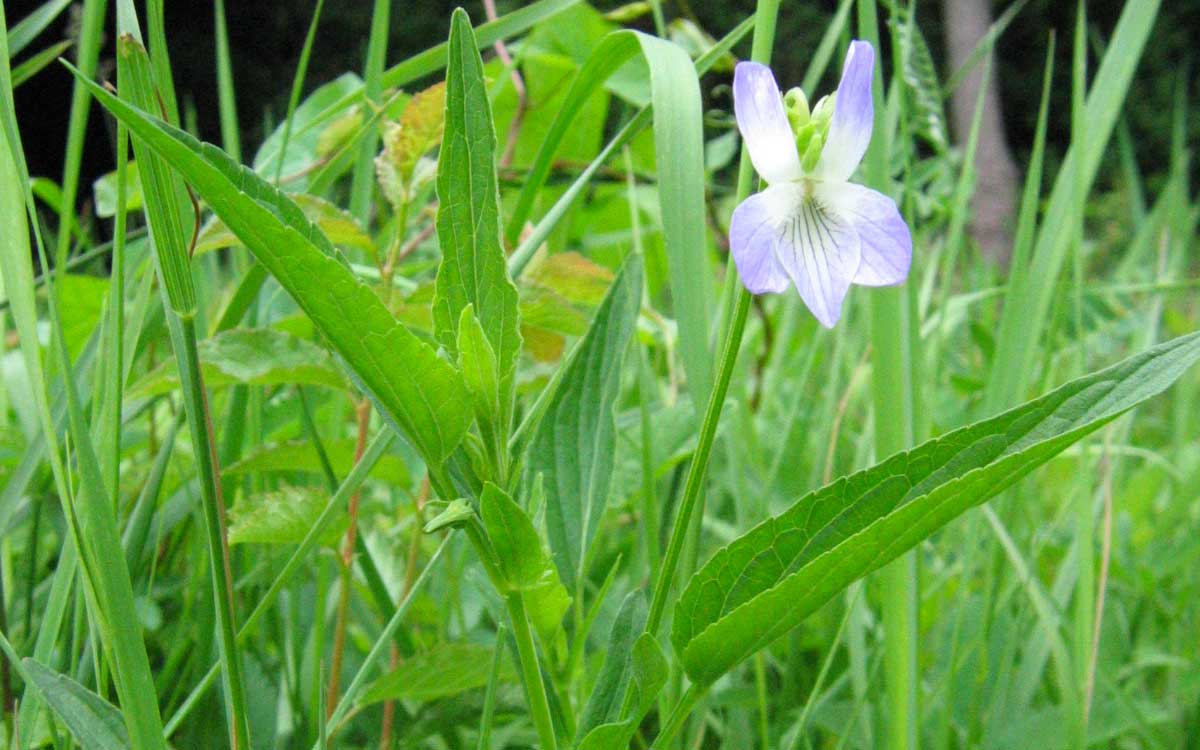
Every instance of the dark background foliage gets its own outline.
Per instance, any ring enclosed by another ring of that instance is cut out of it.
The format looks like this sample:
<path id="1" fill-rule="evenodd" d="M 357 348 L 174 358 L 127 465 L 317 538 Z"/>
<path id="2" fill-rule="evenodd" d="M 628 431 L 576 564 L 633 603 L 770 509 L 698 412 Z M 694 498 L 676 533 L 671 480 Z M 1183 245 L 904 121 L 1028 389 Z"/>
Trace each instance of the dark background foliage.
<path id="1" fill-rule="evenodd" d="M 1052 104 L 1050 159 L 1054 161 L 1070 138 L 1070 36 L 1074 23 L 1075 3 L 1052 0 L 1031 0 L 999 42 L 997 62 L 1007 137 L 1017 159 L 1023 162 L 1032 142 L 1048 34 L 1056 30 L 1059 39 Z M 227 7 L 239 111 L 245 151 L 251 155 L 263 132 L 281 117 L 313 5 L 308 2 L 234 2 Z M 1200 100 L 1200 79 L 1194 75 L 1194 47 L 1200 36 L 1200 3 L 1195 0 L 1163 1 L 1157 24 L 1138 71 L 1127 108 L 1140 167 L 1154 189 L 1165 172 L 1174 103 L 1181 80 L 1186 81 L 1190 101 Z M 167 4 L 168 38 L 179 89 L 194 109 L 196 126 L 204 139 L 219 141 L 212 0 L 173 0 Z M 61 172 L 70 96 L 70 77 L 60 66 L 52 66 L 17 91 L 17 107 L 32 173 L 56 178 Z M 371 10 L 370 0 L 345 0 L 325 4 L 306 88 L 310 90 L 346 71 L 362 69 Z M 807 53 L 814 49 L 838 2 L 834 0 L 783 3 L 777 37 L 775 63 L 780 81 L 799 81 Z M 394 62 L 444 39 L 450 11 L 458 2 L 433 0 L 395 4 L 388 60 Z M 697 2 L 667 1 L 667 17 L 690 17 L 716 37 L 753 12 L 755 1 Z M 99 117 L 92 117 L 82 177 L 85 185 L 111 168 L 108 127 Z M 920 26 L 946 79 L 941 3 L 918 3 Z M 1096 40 L 1110 33 L 1123 7 L 1121 0 L 1093 0 L 1086 5 Z M 36 48 L 73 34 L 72 17 L 65 17 L 45 33 Z M 5 3 L 10 25 L 40 4 L 33 0 Z M 112 74 L 112 38 L 102 52 L 101 71 Z M 481 1 L 464 3 L 477 23 L 485 18 Z M 1189 144 L 1200 134 L 1200 117 L 1189 121 Z M 499 13 L 513 10 L 520 2 L 500 0 Z M 602 10 L 617 7 L 619 3 L 602 0 L 596 3 Z M 997 16 L 1009 3 L 995 2 L 992 10 Z M 711 90 L 723 81 L 705 81 Z M 90 191 L 83 190 L 80 201 L 88 200 Z"/>

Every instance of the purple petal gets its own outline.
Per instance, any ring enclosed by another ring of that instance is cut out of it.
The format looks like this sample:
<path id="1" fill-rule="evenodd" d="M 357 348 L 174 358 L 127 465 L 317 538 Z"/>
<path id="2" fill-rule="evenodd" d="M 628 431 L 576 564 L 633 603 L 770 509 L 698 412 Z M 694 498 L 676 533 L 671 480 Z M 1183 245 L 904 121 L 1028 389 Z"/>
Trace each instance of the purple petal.
<path id="1" fill-rule="evenodd" d="M 762 225 L 774 230 L 771 245 L 774 251 L 774 259 L 790 279 L 807 306 L 822 325 L 830 329 L 840 318 L 842 303 L 860 264 L 860 246 L 857 234 L 844 220 L 806 193 L 807 188 L 801 183 L 786 183 L 770 187 L 755 197 L 757 203 L 753 211 L 762 218 Z"/>
<path id="2" fill-rule="evenodd" d="M 755 62 L 741 62 L 735 68 L 733 92 L 736 121 L 757 172 L 770 184 L 798 179 L 801 175 L 800 162 L 793 135 L 783 106 L 782 97 L 773 75 L 768 67 Z"/>
<path id="3" fill-rule="evenodd" d="M 740 204 L 733 212 L 729 232 L 730 248 L 742 283 L 752 294 L 775 293 L 785 291 L 789 284 L 789 277 L 775 256 L 780 229 L 787 219 L 786 214 L 780 215 L 780 210 L 787 211 L 787 205 L 781 205 L 771 187 L 763 192 L 751 196 Z"/>
<path id="4" fill-rule="evenodd" d="M 895 202 L 888 196 L 868 188 L 850 183 L 818 183 L 817 199 L 858 234 L 861 245 L 861 262 L 853 279 L 853 283 L 869 286 L 885 286 L 903 283 L 909 272 L 912 254 L 912 242 L 910 230 L 900 214 Z"/>
<path id="5" fill-rule="evenodd" d="M 814 175 L 828 181 L 846 181 L 860 163 L 870 141 L 874 118 L 872 91 L 874 52 L 869 42 L 855 40 L 850 45 L 836 97 L 833 115 L 827 139 Z"/>

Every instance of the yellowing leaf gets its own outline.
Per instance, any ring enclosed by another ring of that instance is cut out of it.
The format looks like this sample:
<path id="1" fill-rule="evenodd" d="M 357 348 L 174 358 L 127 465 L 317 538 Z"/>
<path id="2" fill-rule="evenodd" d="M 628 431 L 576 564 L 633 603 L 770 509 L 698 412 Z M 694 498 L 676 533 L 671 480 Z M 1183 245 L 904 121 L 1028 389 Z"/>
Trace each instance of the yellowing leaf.
<path id="1" fill-rule="evenodd" d="M 413 96 L 408 102 L 397 121 L 384 123 L 383 149 L 376 161 L 379 180 L 387 197 L 395 205 L 411 198 L 419 161 L 441 143 L 444 126 L 446 83 L 440 82 Z"/>
<path id="2" fill-rule="evenodd" d="M 359 249 L 374 257 L 376 253 L 376 248 L 371 238 L 352 215 L 320 197 L 304 194 L 293 194 L 292 198 L 299 206 L 308 220 L 316 224 L 334 245 Z M 242 244 L 235 234 L 215 215 L 202 228 L 197 238 L 195 256 L 223 248 Z"/>

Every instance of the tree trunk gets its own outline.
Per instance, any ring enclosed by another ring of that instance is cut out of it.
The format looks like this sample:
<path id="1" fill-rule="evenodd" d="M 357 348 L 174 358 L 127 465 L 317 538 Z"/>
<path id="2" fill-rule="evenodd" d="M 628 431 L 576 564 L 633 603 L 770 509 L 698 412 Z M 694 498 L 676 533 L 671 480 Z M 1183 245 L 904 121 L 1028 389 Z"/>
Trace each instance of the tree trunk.
<path id="1" fill-rule="evenodd" d="M 1006 267 L 1011 257 L 1012 239 L 1011 228 L 1015 211 L 1018 177 L 1018 171 L 1004 136 L 1003 115 L 994 70 L 988 79 L 975 159 L 976 178 L 971 233 L 986 258 Z M 943 0 L 944 26 L 951 71 L 958 70 L 965 63 L 992 23 L 988 0 Z M 953 137 L 958 144 L 965 144 L 968 139 L 975 106 L 983 81 L 982 66 L 977 65 L 974 71 L 962 81 L 953 94 L 951 104 Z"/>

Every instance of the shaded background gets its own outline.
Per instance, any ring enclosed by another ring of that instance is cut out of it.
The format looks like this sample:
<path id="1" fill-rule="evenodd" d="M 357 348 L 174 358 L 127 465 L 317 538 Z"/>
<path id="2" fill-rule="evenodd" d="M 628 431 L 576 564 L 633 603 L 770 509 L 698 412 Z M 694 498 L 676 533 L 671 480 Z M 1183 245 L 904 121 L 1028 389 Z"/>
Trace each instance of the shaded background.
<path id="1" fill-rule="evenodd" d="M 1031 0 L 999 41 L 996 68 L 1005 135 L 1017 164 L 1024 163 L 1033 140 L 1048 33 L 1056 29 L 1058 36 L 1047 170 L 1051 175 L 1070 136 L 1071 31 L 1074 25 L 1075 3 L 1052 0 Z M 241 2 L 233 0 L 227 10 L 244 154 L 249 158 L 269 126 L 282 116 L 313 3 L 287 1 Z M 1200 40 L 1200 0 L 1164 1 L 1125 107 L 1140 166 L 1152 191 L 1159 186 L 1166 172 L 1176 88 L 1185 79 L 1190 101 L 1200 99 L 1200 83 L 1192 73 L 1195 44 Z M 166 4 L 168 40 L 181 101 L 192 104 L 202 138 L 219 142 L 212 0 L 173 0 Z M 32 174 L 60 180 L 70 98 L 70 76 L 55 64 L 17 90 L 16 106 Z M 362 69 L 371 10 L 371 0 L 344 0 L 325 5 L 307 80 L 308 91 L 346 71 Z M 778 30 L 774 63 L 781 81 L 799 81 L 809 52 L 815 48 L 836 7 L 836 0 L 804 2 L 784 0 Z M 445 39 L 450 12 L 459 2 L 437 1 L 395 3 L 388 59 L 391 64 Z M 754 0 L 690 3 L 686 0 L 666 0 L 666 17 L 690 17 L 718 38 L 754 11 Z M 89 201 L 91 180 L 112 169 L 111 133 L 93 109 L 83 167 L 80 202 Z M 947 62 L 942 2 L 918 2 L 918 20 L 944 81 L 952 71 Z M 1124 3 L 1119 0 L 1093 0 L 1088 3 L 1089 20 L 1098 39 L 1111 33 Z M 30 47 L 35 51 L 73 34 L 73 13 L 66 13 Z M 29 0 L 4 3 L 10 26 L 41 3 Z M 111 33 L 101 54 L 101 72 L 111 74 L 113 65 Z M 1103 169 L 1096 188 L 1111 189 L 1117 169 Z M 476 24 L 485 19 L 481 1 L 464 2 Z M 1200 118 L 1189 118 L 1189 144 L 1200 135 Z M 499 0 L 501 15 L 522 3 Z M 992 2 L 991 13 L 997 17 L 1009 3 Z M 603 11 L 621 5 L 607 0 L 593 3 Z M 705 81 L 707 91 L 724 82 L 711 77 Z M 1093 54 L 1090 63 L 1092 76 L 1098 58 Z M 748 55 L 748 41 L 736 51 Z M 1115 162 L 1115 149 L 1109 149 L 1109 161 Z M 640 23 L 650 29 L 648 16 Z"/>

